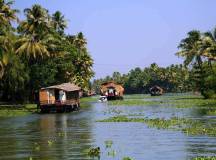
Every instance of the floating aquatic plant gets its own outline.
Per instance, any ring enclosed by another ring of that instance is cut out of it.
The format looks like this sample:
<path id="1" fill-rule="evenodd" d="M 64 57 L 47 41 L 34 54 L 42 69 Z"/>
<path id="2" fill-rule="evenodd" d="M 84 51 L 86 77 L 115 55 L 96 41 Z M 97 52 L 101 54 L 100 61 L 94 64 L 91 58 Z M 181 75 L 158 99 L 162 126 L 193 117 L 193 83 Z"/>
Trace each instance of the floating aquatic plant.
<path id="1" fill-rule="evenodd" d="M 58 132 L 58 136 L 61 137 L 63 137 L 67 134 L 63 132 L 62 132 Z"/>
<path id="2" fill-rule="evenodd" d="M 48 146 L 52 146 L 54 142 L 53 140 L 49 140 L 47 141 L 48 145 Z"/>
<path id="3" fill-rule="evenodd" d="M 97 148 L 90 148 L 88 152 L 88 156 L 93 157 L 99 157 L 100 155 L 100 147 L 95 147 Z"/>
<path id="4" fill-rule="evenodd" d="M 121 160 L 133 160 L 133 159 L 129 157 L 125 157 Z"/>
<path id="5" fill-rule="evenodd" d="M 40 146 L 36 141 L 34 144 L 34 150 L 36 151 L 40 151 Z"/>
<path id="6" fill-rule="evenodd" d="M 212 123 L 209 123 L 207 124 L 201 121 L 197 120 L 183 118 L 173 117 L 169 119 L 155 118 L 156 119 L 142 118 L 129 118 L 126 116 L 114 116 L 116 117 L 111 117 L 107 119 L 101 120 L 96 121 L 99 122 L 139 122 L 147 124 L 149 127 L 153 127 L 159 129 L 169 129 L 182 131 L 188 135 L 201 135 L 216 136 L 216 124 Z"/>
<path id="7" fill-rule="evenodd" d="M 109 140 L 105 141 L 105 144 L 106 148 L 111 148 L 113 144 L 113 141 Z"/>
<path id="8" fill-rule="evenodd" d="M 214 156 L 212 157 L 198 157 L 191 159 L 194 160 L 216 160 L 216 157 Z"/>
<path id="9" fill-rule="evenodd" d="M 108 156 L 115 157 L 117 153 L 115 150 L 112 150 L 108 152 Z"/>

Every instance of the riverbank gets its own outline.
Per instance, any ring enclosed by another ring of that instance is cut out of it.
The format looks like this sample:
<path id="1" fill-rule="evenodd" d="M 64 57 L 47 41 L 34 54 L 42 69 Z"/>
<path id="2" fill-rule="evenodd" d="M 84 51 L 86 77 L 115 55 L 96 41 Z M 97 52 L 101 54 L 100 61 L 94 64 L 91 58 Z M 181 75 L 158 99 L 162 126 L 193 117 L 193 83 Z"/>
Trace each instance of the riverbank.
<path id="1" fill-rule="evenodd" d="M 22 104 L 24 105 L 20 104 L 0 104 L 0 118 L 2 117 L 6 118 L 7 117 L 15 117 L 24 116 L 30 114 L 38 113 L 37 106 L 37 104 Z M 97 97 L 85 97 L 80 99 L 81 107 L 81 108 L 85 108 L 88 107 L 88 103 L 91 102 L 97 102 Z"/>
<path id="2" fill-rule="evenodd" d="M 36 113 L 37 111 L 37 105 L 35 104 L 27 104 L 23 105 L 0 105 L 0 117 L 13 117 L 24 116 L 30 114 Z"/>
<path id="3" fill-rule="evenodd" d="M 199 107 L 200 108 L 216 108 L 216 99 L 205 99 L 201 96 L 189 94 L 187 95 L 182 94 L 172 95 L 154 96 L 147 95 L 143 94 L 139 95 L 128 95 L 124 96 L 124 100 L 109 101 L 108 104 L 108 105 L 115 106 L 145 106 L 154 105 L 166 107 L 185 108 Z"/>

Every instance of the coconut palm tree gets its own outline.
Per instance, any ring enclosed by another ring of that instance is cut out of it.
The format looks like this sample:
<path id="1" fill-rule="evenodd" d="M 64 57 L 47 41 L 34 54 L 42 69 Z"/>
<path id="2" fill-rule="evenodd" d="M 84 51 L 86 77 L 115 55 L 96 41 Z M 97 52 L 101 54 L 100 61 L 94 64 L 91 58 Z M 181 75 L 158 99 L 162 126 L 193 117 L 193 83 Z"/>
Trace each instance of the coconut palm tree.
<path id="1" fill-rule="evenodd" d="M 194 64 L 194 63 L 198 64 L 201 69 L 201 67 L 203 62 L 202 59 L 202 52 L 200 52 L 201 37 L 201 33 L 199 31 L 195 30 L 188 32 L 188 37 L 182 40 L 179 45 L 178 48 L 181 50 L 175 54 L 179 55 L 177 56 L 181 56 L 185 58 L 184 63 L 186 66 L 190 64 Z"/>
<path id="2" fill-rule="evenodd" d="M 80 51 L 82 50 L 86 50 L 86 46 L 87 42 L 82 32 L 79 32 L 76 36 L 74 42 L 75 47 Z"/>
<path id="3" fill-rule="evenodd" d="M 193 30 L 188 33 L 188 37 L 187 37 L 181 41 L 180 45 L 177 47 L 181 50 L 175 54 L 179 55 L 177 56 L 181 56 L 185 58 L 184 61 L 185 66 L 188 66 L 189 64 L 193 65 L 193 69 L 196 70 L 196 74 L 191 75 L 194 77 L 195 77 L 196 84 L 196 88 L 200 90 L 202 95 L 204 91 L 204 87 L 203 85 L 204 79 L 203 62 L 203 56 L 202 43 L 203 43 L 201 34 L 199 31 Z"/>
<path id="4" fill-rule="evenodd" d="M 21 22 L 18 28 L 19 34 L 20 32 L 22 36 L 20 38 L 17 42 L 18 47 L 16 51 L 17 54 L 21 54 L 21 55 L 25 54 L 26 57 L 35 59 L 39 57 L 49 56 L 48 47 L 46 43 L 47 42 L 50 35 L 48 37 L 49 31 L 50 25 L 48 11 L 40 6 L 41 5 L 33 5 L 32 8 L 28 8 L 24 10 L 24 12 L 26 16 L 26 20 Z"/>
<path id="5" fill-rule="evenodd" d="M 13 3 L 13 1 L 5 2 L 4 0 L 0 0 L 0 26 L 4 25 L 9 26 L 11 25 L 11 21 L 15 21 L 18 20 L 16 14 L 18 11 L 19 10 L 13 9 L 12 10 L 11 6 Z"/>
<path id="6" fill-rule="evenodd" d="M 77 84 L 86 89 L 87 86 L 89 81 L 94 74 L 93 70 L 92 69 L 93 64 L 93 60 L 89 54 L 85 52 L 80 52 L 82 53 L 77 53 L 73 59 L 72 62 L 74 65 L 75 70 L 74 71 L 75 77 L 74 75 L 71 79 Z"/>
<path id="7" fill-rule="evenodd" d="M 32 38 L 32 36 L 26 36 L 19 38 L 19 40 L 17 41 L 17 45 L 20 47 L 16 50 L 16 53 L 26 56 L 28 58 L 33 58 L 35 59 L 39 57 L 49 56 L 50 55 L 47 49 L 47 47 L 45 43 L 45 40 L 37 40 Z"/>
<path id="8" fill-rule="evenodd" d="M 55 30 L 61 35 L 63 35 L 64 31 L 64 30 L 67 26 L 67 24 L 65 18 L 60 11 L 56 11 L 52 16 L 52 24 Z"/>
<path id="9" fill-rule="evenodd" d="M 16 16 L 16 14 L 18 11 L 19 10 L 12 9 L 11 6 L 13 3 L 12 1 L 6 2 L 4 0 L 0 0 L 0 79 L 3 77 L 6 65 L 8 64 L 8 60 L 10 56 L 8 56 L 14 48 L 12 44 L 13 40 L 12 42 L 11 36 L 13 35 L 11 31 L 12 29 L 11 22 L 14 21 L 18 20 Z"/>
<path id="10" fill-rule="evenodd" d="M 24 9 L 25 17 L 26 15 L 26 20 L 22 21 L 18 27 L 18 31 L 23 34 L 25 35 L 28 34 L 40 37 L 41 36 L 42 36 L 47 32 L 49 31 L 50 23 L 49 19 L 48 10 L 47 10 L 43 8 L 39 5 L 35 4 L 37 5 L 33 5 L 32 8 L 28 8 Z"/>
<path id="11" fill-rule="evenodd" d="M 214 28 L 213 32 L 208 32 L 204 33 L 203 41 L 202 45 L 204 46 L 202 46 L 203 52 L 203 56 L 207 58 L 211 61 L 216 61 L 216 28 Z"/>

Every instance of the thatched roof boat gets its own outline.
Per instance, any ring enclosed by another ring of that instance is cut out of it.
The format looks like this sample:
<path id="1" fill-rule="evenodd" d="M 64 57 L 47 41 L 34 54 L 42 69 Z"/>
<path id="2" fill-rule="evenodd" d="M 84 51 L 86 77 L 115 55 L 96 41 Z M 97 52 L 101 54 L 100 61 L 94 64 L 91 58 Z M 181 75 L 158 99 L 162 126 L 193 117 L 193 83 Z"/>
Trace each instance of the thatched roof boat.
<path id="1" fill-rule="evenodd" d="M 151 96 L 159 96 L 163 94 L 163 89 L 161 87 L 154 85 L 156 86 L 154 86 L 150 88 L 150 92 Z"/>
<path id="2" fill-rule="evenodd" d="M 74 107 L 77 108 L 79 107 L 79 98 L 80 98 L 79 94 L 81 90 L 82 89 L 78 86 L 72 83 L 63 83 L 63 84 L 51 86 L 43 88 L 40 89 L 39 96 L 40 101 L 39 105 L 42 112 L 49 112 L 52 110 L 54 110 L 62 112 L 66 111 L 70 111 L 74 110 Z"/>
<path id="3" fill-rule="evenodd" d="M 110 82 L 106 82 L 102 84 L 101 85 L 100 91 L 102 96 L 106 96 L 108 100 L 120 99 L 124 99 L 123 98 L 124 89 L 122 85 L 117 83 L 113 81 L 108 81 Z"/>

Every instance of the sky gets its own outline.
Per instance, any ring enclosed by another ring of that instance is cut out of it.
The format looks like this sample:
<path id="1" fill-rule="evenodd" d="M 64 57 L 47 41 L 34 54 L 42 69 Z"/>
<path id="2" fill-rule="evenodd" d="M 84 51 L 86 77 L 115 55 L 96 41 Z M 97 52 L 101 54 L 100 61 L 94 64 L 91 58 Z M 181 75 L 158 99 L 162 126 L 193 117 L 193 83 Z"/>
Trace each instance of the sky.
<path id="1" fill-rule="evenodd" d="M 22 11 L 25 8 L 29 8 L 34 4 L 41 4 L 44 8 L 48 9 L 51 14 L 58 10 L 62 12 L 68 22 L 66 33 L 71 34 L 75 34 L 79 32 L 83 32 L 88 42 L 88 49 L 94 61 L 94 66 L 95 78 L 101 78 L 111 74 L 115 71 L 119 71 L 121 73 L 126 73 L 130 70 L 136 67 L 144 68 L 155 62 L 159 65 L 164 67 L 171 64 L 182 63 L 182 59 L 174 55 L 178 51 L 177 47 L 181 39 L 185 38 L 188 31 L 195 29 L 203 32 L 211 30 L 216 26 L 216 14 L 215 10 L 216 2 L 215 0 L 15 0 L 14 7 Z M 22 20 L 24 17 L 22 12 L 20 11 L 19 16 Z"/>

